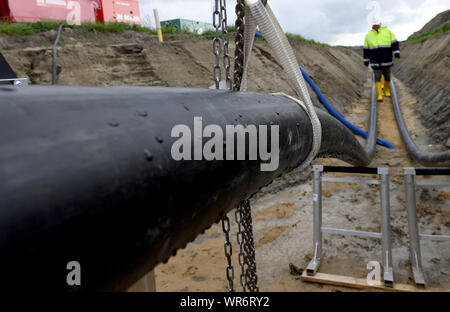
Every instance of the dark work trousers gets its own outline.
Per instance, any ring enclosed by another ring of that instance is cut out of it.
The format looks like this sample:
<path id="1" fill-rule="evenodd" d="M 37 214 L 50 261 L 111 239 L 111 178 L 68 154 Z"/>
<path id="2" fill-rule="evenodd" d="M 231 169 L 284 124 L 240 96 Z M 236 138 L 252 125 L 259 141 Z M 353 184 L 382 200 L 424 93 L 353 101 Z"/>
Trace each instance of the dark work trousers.
<path id="1" fill-rule="evenodd" d="M 381 82 L 381 78 L 383 74 L 384 75 L 385 81 L 390 82 L 391 80 L 391 66 L 387 66 L 389 67 L 382 67 L 374 68 L 375 82 Z"/>

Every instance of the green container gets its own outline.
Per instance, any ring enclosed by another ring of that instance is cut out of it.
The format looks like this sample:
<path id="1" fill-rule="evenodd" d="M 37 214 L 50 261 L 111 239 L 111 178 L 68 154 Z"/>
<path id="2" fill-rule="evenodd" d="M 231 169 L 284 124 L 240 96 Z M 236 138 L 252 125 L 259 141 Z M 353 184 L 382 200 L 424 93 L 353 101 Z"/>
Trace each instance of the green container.
<path id="1" fill-rule="evenodd" d="M 208 30 L 214 30 L 213 24 L 209 23 L 183 19 L 172 19 L 174 20 L 161 21 L 161 27 L 169 26 L 172 25 L 175 29 L 180 30 L 191 32 L 199 33 L 200 34 Z"/>

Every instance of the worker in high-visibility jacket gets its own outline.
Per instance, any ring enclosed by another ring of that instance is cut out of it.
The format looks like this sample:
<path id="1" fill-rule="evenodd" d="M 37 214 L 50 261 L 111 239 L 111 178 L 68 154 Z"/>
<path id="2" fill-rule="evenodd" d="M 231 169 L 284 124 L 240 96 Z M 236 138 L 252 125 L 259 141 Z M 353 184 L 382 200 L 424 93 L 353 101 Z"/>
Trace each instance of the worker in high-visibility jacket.
<path id="1" fill-rule="evenodd" d="M 400 58 L 400 46 L 394 34 L 387 27 L 383 27 L 380 20 L 375 20 L 373 23 L 372 29 L 368 32 L 365 38 L 364 49 L 364 64 L 369 67 L 369 62 L 374 72 L 377 95 L 377 101 L 383 101 L 383 86 L 386 97 L 391 97 L 390 89 L 391 73 L 391 68 L 393 64 L 393 54 L 396 58 Z M 382 81 L 382 76 L 384 76 L 384 87 Z"/>

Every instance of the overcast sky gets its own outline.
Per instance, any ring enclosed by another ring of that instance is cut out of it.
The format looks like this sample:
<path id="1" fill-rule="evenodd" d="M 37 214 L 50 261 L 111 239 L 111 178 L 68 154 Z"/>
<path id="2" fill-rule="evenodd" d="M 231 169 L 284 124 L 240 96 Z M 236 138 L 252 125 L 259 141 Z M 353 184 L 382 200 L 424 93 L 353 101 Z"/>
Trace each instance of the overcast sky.
<path id="1" fill-rule="evenodd" d="M 384 25 L 389 27 L 395 34 L 399 40 L 404 40 L 414 32 L 419 30 L 431 19 L 439 13 L 450 8 L 450 0 L 316 0 L 268 0 L 284 31 L 300 34 L 307 38 L 334 45 L 362 45 L 365 35 L 370 28 L 368 21 L 372 16 L 377 14 L 379 8 L 382 21 Z M 214 0 L 140 0 L 141 14 L 144 21 L 154 26 L 153 9 L 158 8 L 161 20 L 183 18 L 206 22 L 211 22 L 211 15 Z M 235 0 L 227 0 L 230 24 L 234 24 L 236 16 L 234 12 Z"/>

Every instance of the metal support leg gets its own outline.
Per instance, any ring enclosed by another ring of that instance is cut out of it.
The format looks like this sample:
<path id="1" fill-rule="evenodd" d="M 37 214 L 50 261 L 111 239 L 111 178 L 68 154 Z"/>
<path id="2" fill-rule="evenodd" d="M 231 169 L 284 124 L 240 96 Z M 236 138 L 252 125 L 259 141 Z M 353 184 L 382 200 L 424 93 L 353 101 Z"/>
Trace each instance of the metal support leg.
<path id="1" fill-rule="evenodd" d="M 422 260 L 420 245 L 420 238 L 418 226 L 417 213 L 416 199 L 415 192 L 415 177 L 414 179 L 415 172 L 415 168 L 405 168 L 404 173 L 405 173 L 404 178 L 405 182 L 406 194 L 407 211 L 408 219 L 409 239 L 410 243 L 410 258 L 414 279 L 417 285 L 425 286 L 425 280 L 423 271 Z"/>
<path id="2" fill-rule="evenodd" d="M 313 169 L 314 173 L 313 192 L 314 219 L 314 230 L 313 237 L 314 253 L 312 261 L 309 264 L 307 268 L 307 275 L 313 275 L 319 270 L 322 254 L 322 183 L 321 179 L 323 170 L 323 166 L 314 166 Z"/>
<path id="3" fill-rule="evenodd" d="M 381 183 L 380 188 L 381 197 L 382 217 L 382 248 L 383 256 L 382 256 L 384 272 L 384 278 L 385 286 L 392 287 L 394 282 L 392 264 L 391 239 L 390 214 L 390 202 L 389 175 L 389 168 L 380 168 L 378 172 L 380 176 Z"/>

